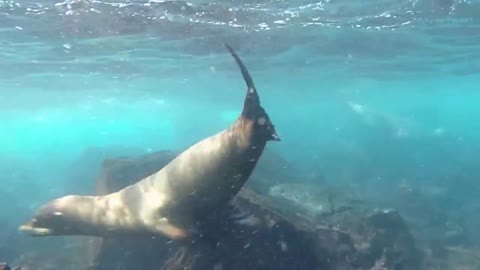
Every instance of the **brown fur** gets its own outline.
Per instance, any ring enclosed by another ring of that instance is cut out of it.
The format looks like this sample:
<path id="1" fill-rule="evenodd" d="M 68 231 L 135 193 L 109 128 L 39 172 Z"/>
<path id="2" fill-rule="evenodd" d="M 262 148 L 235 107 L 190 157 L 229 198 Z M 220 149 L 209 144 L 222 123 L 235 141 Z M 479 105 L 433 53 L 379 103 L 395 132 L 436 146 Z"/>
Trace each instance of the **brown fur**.
<path id="1" fill-rule="evenodd" d="M 228 48 L 240 67 L 248 88 L 242 113 L 236 121 L 228 128 L 191 146 L 159 171 L 134 184 L 114 193 L 103 196 L 76 196 L 70 195 L 51 201 L 41 208 L 30 222 L 21 226 L 19 230 L 34 236 L 73 235 L 107 236 L 124 235 L 163 235 L 174 240 L 184 238 L 195 232 L 196 226 L 204 221 L 207 216 L 223 208 L 233 198 L 246 182 L 254 169 L 268 141 L 279 139 L 268 116 L 260 104 L 259 98 L 252 80 L 245 67 L 234 51 L 227 44 Z"/>

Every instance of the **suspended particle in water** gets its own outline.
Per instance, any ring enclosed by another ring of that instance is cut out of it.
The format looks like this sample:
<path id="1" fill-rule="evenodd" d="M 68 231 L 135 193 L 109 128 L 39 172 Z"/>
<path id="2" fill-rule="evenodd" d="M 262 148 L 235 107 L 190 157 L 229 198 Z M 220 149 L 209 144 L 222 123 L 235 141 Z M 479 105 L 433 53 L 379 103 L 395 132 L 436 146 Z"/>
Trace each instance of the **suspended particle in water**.
<path id="1" fill-rule="evenodd" d="M 260 117 L 257 121 L 260 126 L 261 124 L 261 126 L 265 125 L 266 121 L 267 120 L 263 117 Z"/>
<path id="2" fill-rule="evenodd" d="M 282 241 L 279 242 L 281 250 L 284 252 L 286 252 L 288 249 L 287 243 L 286 242 L 282 240 Z"/>
<path id="3" fill-rule="evenodd" d="M 434 135 L 439 136 L 440 136 L 444 135 L 445 131 L 444 129 L 439 127 L 439 128 L 434 129 Z"/>
<path id="4" fill-rule="evenodd" d="M 223 264 L 219 262 L 215 264 L 213 268 L 213 270 L 223 270 Z"/>

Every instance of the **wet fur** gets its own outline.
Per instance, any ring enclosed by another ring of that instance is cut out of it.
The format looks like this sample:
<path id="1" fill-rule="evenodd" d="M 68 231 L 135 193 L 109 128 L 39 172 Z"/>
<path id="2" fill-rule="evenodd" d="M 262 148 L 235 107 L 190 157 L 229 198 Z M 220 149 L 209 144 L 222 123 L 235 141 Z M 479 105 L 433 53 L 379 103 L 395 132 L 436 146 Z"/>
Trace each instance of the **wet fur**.
<path id="1" fill-rule="evenodd" d="M 227 45 L 228 49 L 238 64 L 247 85 L 247 92 L 242 113 L 236 121 L 228 128 L 191 146 L 159 171 L 134 184 L 114 193 L 103 196 L 78 196 L 70 195 L 49 202 L 40 209 L 32 220 L 21 226 L 20 230 L 33 236 L 76 235 L 103 236 L 134 235 L 163 235 L 172 239 L 182 239 L 195 232 L 195 228 L 205 220 L 207 216 L 226 206 L 244 185 L 254 169 L 268 141 L 279 140 L 274 127 L 265 111 L 261 106 L 257 91 L 247 70 L 235 52 Z"/>

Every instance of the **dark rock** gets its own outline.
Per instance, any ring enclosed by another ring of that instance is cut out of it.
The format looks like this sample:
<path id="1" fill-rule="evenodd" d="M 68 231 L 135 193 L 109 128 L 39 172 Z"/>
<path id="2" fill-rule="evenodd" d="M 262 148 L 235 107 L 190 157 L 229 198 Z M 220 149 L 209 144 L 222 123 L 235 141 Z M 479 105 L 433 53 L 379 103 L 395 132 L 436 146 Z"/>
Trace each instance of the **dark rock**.
<path id="1" fill-rule="evenodd" d="M 268 193 L 269 188 L 273 185 L 277 185 L 283 183 L 291 183 L 301 178 L 300 171 L 293 166 L 280 155 L 276 152 L 267 148 L 266 148 L 256 167 L 251 176 L 249 181 L 247 181 L 246 186 L 251 188 L 263 194 Z"/>
<path id="2" fill-rule="evenodd" d="M 103 239 L 95 237 L 86 237 L 83 242 L 87 249 L 88 258 L 86 259 L 88 265 L 95 266 L 95 269 L 115 269 L 119 265 L 127 269 L 150 269 L 151 267 L 161 265 L 163 261 L 167 259 L 175 249 L 175 245 L 164 239 L 146 239 L 140 240 L 137 238 Z M 163 167 L 176 157 L 177 153 L 165 150 L 151 154 L 143 155 L 137 158 L 127 158 L 107 159 L 103 161 L 101 170 L 96 183 L 96 195 L 103 195 L 120 190 L 154 173 Z"/>
<path id="3" fill-rule="evenodd" d="M 99 171 L 102 167 L 102 162 L 107 159 L 122 157 L 130 157 L 139 155 L 145 153 L 142 149 L 114 146 L 110 146 L 108 147 L 88 147 L 73 161 L 68 170 L 66 177 L 69 181 L 66 188 L 66 193 L 72 193 L 80 195 L 90 195 L 95 186 L 97 176 Z"/>
<path id="4" fill-rule="evenodd" d="M 96 156 L 95 160 L 84 164 L 84 167 L 90 166 L 88 179 L 95 178 L 90 174 L 98 168 L 101 172 L 100 180 L 97 180 L 96 189 L 97 195 L 105 194 L 119 190 L 127 185 L 132 184 L 141 179 L 157 171 L 174 159 L 179 152 L 164 150 L 156 152 L 151 154 L 141 155 L 135 158 L 113 158 L 111 152 L 104 151 L 95 148 L 88 151 Z M 287 183 L 299 178 L 299 172 L 276 152 L 266 149 L 250 178 L 246 185 L 247 186 L 263 194 L 268 192 L 269 187 L 276 184 Z M 98 162 L 98 156 L 105 157 L 102 162 Z"/>
<path id="5" fill-rule="evenodd" d="M 7 263 L 3 262 L 0 262 L 0 270 L 22 270 L 22 268 L 18 267 L 13 267 L 15 268 L 10 267 Z"/>
<path id="6" fill-rule="evenodd" d="M 171 151 L 164 150 L 154 153 L 140 156 L 137 158 L 127 158 L 107 159 L 103 161 L 101 170 L 96 182 L 96 195 L 102 195 L 117 191 L 146 177 L 158 171 L 176 157 L 178 153 Z"/>
<path id="7" fill-rule="evenodd" d="M 105 150 L 94 148 L 90 148 L 83 156 L 82 167 L 88 168 L 89 176 L 84 178 L 82 174 L 78 174 L 85 179 L 92 179 L 96 177 L 91 174 L 96 171 L 101 170 L 101 176 L 96 185 L 96 191 L 99 195 L 119 190 L 126 186 L 135 182 L 157 171 L 174 159 L 179 152 L 164 150 L 150 154 L 140 155 L 136 157 L 114 157 L 115 150 Z M 251 188 L 262 193 L 267 193 L 270 186 L 277 184 L 290 182 L 299 177 L 299 172 L 276 152 L 268 149 L 266 149 L 250 178 L 246 185 Z M 116 151 L 117 154 L 124 153 L 121 151 Z"/>
<path id="8" fill-rule="evenodd" d="M 89 238 L 84 241 L 89 251 L 89 264 L 95 269 L 114 269 L 120 265 L 126 269 L 157 269 L 161 265 L 165 269 L 182 269 L 187 266 L 191 269 L 200 269 L 220 267 L 224 269 L 244 269 L 247 263 L 249 268 L 258 269 L 290 269 L 295 266 L 304 269 L 311 269 L 318 264 L 326 264 L 329 260 L 318 260 L 314 254 L 314 250 L 336 254 L 332 249 L 333 245 L 324 245 L 316 244 L 317 233 L 307 230 L 301 232 L 293 226 L 291 222 L 287 221 L 267 207 L 261 196 L 251 190 L 245 189 L 239 194 L 235 205 L 245 211 L 249 211 L 249 217 L 255 219 L 264 219 L 259 226 L 237 225 L 219 222 L 215 221 L 217 226 L 212 227 L 210 234 L 206 231 L 203 239 L 193 239 L 194 243 L 186 245 L 172 242 L 165 239 L 145 239 L 133 238 L 111 239 Z M 129 159 L 125 158 L 105 161 L 97 182 L 97 194 L 101 195 L 116 191 L 141 179 L 157 171 L 169 162 L 176 156 L 176 152 L 166 151 L 161 151 L 156 153 L 142 156 L 137 159 Z M 328 236 L 329 242 L 323 242 L 331 244 L 340 239 L 346 243 L 337 244 L 346 250 L 353 250 L 353 242 L 349 242 L 348 234 L 342 237 L 336 236 L 339 232 L 331 231 L 332 236 Z M 219 219 L 229 221 L 227 217 Z"/>
<path id="9" fill-rule="evenodd" d="M 375 264 L 396 269 L 418 269 L 418 258 L 413 239 L 397 211 L 378 211 L 365 218 L 357 220 L 360 225 L 350 226 L 351 231 L 346 231 L 327 226 L 321 226 L 293 211 L 286 211 L 270 197 L 262 195 L 245 186 L 235 198 L 233 208 L 243 213 L 239 223 L 230 218 L 233 209 L 212 216 L 212 223 L 202 229 L 202 235 L 184 242 L 173 242 L 163 238 L 153 239 L 139 238 L 105 239 L 95 238 L 87 240 L 90 253 L 88 260 L 92 269 L 115 269 L 121 266 L 124 269 L 163 269 L 167 270 L 180 269 L 279 269 L 371 269 Z M 159 170 L 176 156 L 175 152 L 161 151 L 134 159 L 125 158 L 105 161 L 97 182 L 97 194 L 104 194 L 116 191 L 141 179 Z M 261 158 L 265 160 L 263 169 L 259 168 L 249 181 L 255 181 L 259 176 L 269 180 L 269 174 L 276 174 L 274 167 L 278 162 L 268 162 L 268 155 Z"/>
<path id="10" fill-rule="evenodd" d="M 406 224 L 398 212 L 392 209 L 386 210 L 377 210 L 373 213 L 369 215 L 361 226 L 359 226 L 360 230 L 356 232 L 357 238 L 359 258 L 362 265 L 368 265 L 369 263 L 376 262 L 378 268 L 379 261 L 387 269 L 419 269 L 420 265 L 420 261 L 419 252 L 416 247 L 414 240 Z"/>
<path id="11" fill-rule="evenodd" d="M 4 262 L 0 262 L 0 270 L 9 270 L 11 269 L 9 265 L 8 264 Z"/>
<path id="12" fill-rule="evenodd" d="M 25 252 L 11 263 L 17 267 L 11 268 L 14 270 L 18 269 L 27 270 L 46 270 L 69 269 L 84 269 L 85 265 L 84 259 L 86 256 L 85 251 L 81 246 L 73 244 L 65 245 L 57 243 L 51 243 L 51 241 L 36 240 L 43 242 L 41 246 L 31 251 Z M 70 238 L 70 241 L 74 239 Z"/>
<path id="13" fill-rule="evenodd" d="M 200 227 L 201 234 L 184 241 L 171 241 L 165 238 L 129 237 L 108 238 L 86 237 L 68 237 L 70 248 L 64 248 L 58 253 L 52 251 L 52 247 L 26 254 L 14 263 L 24 266 L 28 269 L 63 269 L 67 264 L 73 269 L 87 268 L 94 270 L 140 269 L 145 270 L 188 270 L 213 269 L 243 270 L 324 269 L 354 270 L 369 269 L 418 269 L 418 257 L 414 241 L 400 215 L 395 211 L 377 211 L 372 214 L 368 209 L 332 212 L 332 216 L 313 219 L 305 216 L 299 207 L 286 207 L 276 199 L 262 192 L 270 184 L 287 183 L 300 175 L 274 152 L 267 151 L 248 183 L 239 193 L 230 205 L 220 213 L 212 213 L 210 222 Z M 97 180 L 95 194 L 102 195 L 117 191 L 142 179 L 159 170 L 175 158 L 178 152 L 161 151 L 132 158 L 104 159 Z M 43 267 L 35 267 L 40 260 Z"/>

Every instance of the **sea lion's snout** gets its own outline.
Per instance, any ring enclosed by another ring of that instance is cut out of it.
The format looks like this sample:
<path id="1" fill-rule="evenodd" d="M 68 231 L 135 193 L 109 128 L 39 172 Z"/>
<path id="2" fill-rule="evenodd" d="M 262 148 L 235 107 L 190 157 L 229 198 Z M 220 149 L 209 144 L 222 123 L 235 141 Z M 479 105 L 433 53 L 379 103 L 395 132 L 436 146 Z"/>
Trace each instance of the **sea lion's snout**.
<path id="1" fill-rule="evenodd" d="M 268 116 L 265 112 L 265 117 L 267 118 L 267 122 L 264 127 L 267 138 L 267 140 L 272 141 L 281 141 L 281 139 L 277 133 L 275 127 L 271 121 L 268 117 Z M 258 118 L 260 119 L 257 119 L 257 123 L 261 122 L 262 118 Z"/>
<path id="2" fill-rule="evenodd" d="M 274 141 L 281 141 L 281 139 L 277 134 L 276 132 L 271 135 L 271 140 Z"/>

